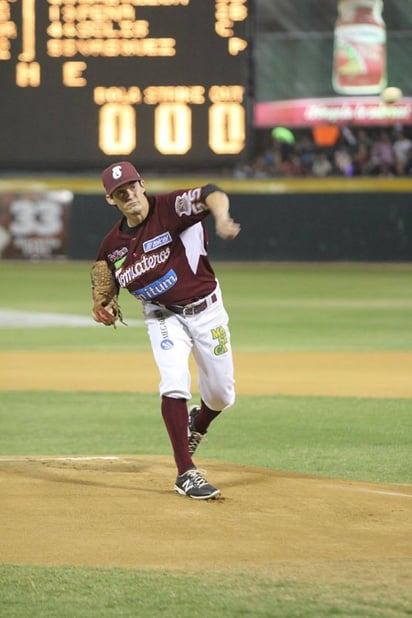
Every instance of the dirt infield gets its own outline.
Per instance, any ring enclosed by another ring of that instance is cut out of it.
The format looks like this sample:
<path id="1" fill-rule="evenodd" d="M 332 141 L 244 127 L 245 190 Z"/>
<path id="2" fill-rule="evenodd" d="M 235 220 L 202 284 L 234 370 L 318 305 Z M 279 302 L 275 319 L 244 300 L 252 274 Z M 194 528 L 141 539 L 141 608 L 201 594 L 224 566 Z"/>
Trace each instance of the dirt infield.
<path id="1" fill-rule="evenodd" d="M 191 500 L 172 493 L 170 482 L 175 472 L 169 458 L 144 456 L 106 459 L 42 458 L 0 459 L 0 484 L 2 496 L 7 496 L 0 511 L 0 528 L 7 541 L 2 549 L 1 562 L 18 564 L 91 565 L 188 569 L 203 568 L 223 569 L 274 568 L 277 562 L 326 561 L 338 559 L 342 561 L 408 559 L 412 554 L 412 486 L 380 485 L 339 481 L 197 459 L 198 465 L 205 468 L 222 491 L 223 500 L 206 502 Z"/>
<path id="2" fill-rule="evenodd" d="M 314 564 L 353 565 L 356 560 L 378 565 L 382 575 L 400 561 L 405 578 L 412 574 L 412 485 L 382 485 L 306 476 L 258 468 L 197 459 L 198 466 L 207 470 L 210 480 L 221 488 L 223 499 L 215 501 L 194 501 L 174 494 L 171 487 L 175 472 L 171 457 L 111 457 L 70 458 L 0 457 L 0 492 L 3 506 L 0 510 L 1 563 L 21 564 L 80 565 L 183 569 L 228 569 L 265 568 L 274 572 L 291 566 L 313 574 Z M 371 354 L 361 353 L 287 353 L 251 355 L 246 353 L 236 353 L 238 393 L 332 395 L 390 397 L 412 397 L 412 353 Z M 33 352 L 9 352 L 0 354 L 1 374 L 0 389 L 51 389 L 156 391 L 157 377 L 150 353 L 115 352 L 106 370 L 98 360 L 101 353 Z M 135 373 L 136 358 L 147 371 Z"/>
<path id="3" fill-rule="evenodd" d="M 235 352 L 236 378 L 236 389 L 239 394 L 269 395 L 273 394 L 405 398 L 412 398 L 412 352 L 257 352 Z M 31 352 L 9 351 L 0 353 L 0 390 L 59 390 L 157 392 L 158 374 L 150 351 L 72 352 L 49 351 L 45 352 Z M 193 391 L 196 386 L 194 379 Z"/>

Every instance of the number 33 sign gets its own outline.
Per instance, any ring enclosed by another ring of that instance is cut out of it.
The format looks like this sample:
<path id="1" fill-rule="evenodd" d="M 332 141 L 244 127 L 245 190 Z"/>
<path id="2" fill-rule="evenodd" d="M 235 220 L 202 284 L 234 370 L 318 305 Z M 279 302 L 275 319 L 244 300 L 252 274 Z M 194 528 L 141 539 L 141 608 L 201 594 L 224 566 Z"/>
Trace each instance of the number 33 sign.
<path id="1" fill-rule="evenodd" d="M 49 259 L 55 257 L 67 257 L 68 247 L 68 212 L 73 196 L 69 191 L 55 191 L 37 195 L 0 195 L 0 257 L 7 258 Z"/>

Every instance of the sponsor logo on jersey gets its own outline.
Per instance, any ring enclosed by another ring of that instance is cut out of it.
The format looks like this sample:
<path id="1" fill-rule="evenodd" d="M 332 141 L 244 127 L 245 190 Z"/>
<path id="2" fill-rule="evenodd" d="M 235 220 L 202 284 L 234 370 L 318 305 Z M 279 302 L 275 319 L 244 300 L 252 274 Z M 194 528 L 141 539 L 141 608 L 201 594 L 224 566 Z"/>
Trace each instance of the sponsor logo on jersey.
<path id="1" fill-rule="evenodd" d="M 197 214 L 207 209 L 206 205 L 201 202 L 201 188 L 196 188 L 185 192 L 182 194 L 176 197 L 175 204 L 175 210 L 179 217 L 180 216 L 193 214 Z"/>
<path id="2" fill-rule="evenodd" d="M 164 293 L 174 286 L 177 282 L 178 278 L 174 270 L 170 269 L 164 276 L 157 280 L 153 282 L 138 290 L 132 291 L 132 294 L 140 300 L 145 301 L 149 301 Z"/>
<path id="3" fill-rule="evenodd" d="M 174 347 L 174 344 L 172 340 L 168 339 L 163 339 L 160 345 L 160 347 L 164 350 L 168 350 Z"/>
<path id="4" fill-rule="evenodd" d="M 169 338 L 169 334 L 167 322 L 163 311 L 159 310 L 154 312 L 158 320 L 162 340 L 160 344 L 161 349 L 165 351 L 172 349 L 174 346 L 174 342 Z"/>
<path id="5" fill-rule="evenodd" d="M 143 243 L 143 248 L 145 252 L 153 251 L 154 250 L 171 242 L 172 238 L 169 232 L 166 232 L 152 239 L 148 240 Z"/>
<path id="6" fill-rule="evenodd" d="M 127 247 L 123 247 L 121 248 L 116 250 L 108 255 L 108 259 L 113 263 L 117 261 L 127 254 L 128 253 L 128 249 Z"/>

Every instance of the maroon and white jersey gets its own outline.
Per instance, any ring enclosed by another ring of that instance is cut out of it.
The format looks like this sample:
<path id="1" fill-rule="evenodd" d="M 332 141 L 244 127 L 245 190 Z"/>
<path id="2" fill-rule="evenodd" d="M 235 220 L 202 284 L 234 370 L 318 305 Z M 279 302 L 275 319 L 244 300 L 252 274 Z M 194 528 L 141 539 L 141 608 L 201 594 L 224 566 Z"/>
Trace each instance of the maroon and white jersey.
<path id="1" fill-rule="evenodd" d="M 205 204 L 205 197 L 211 192 L 207 186 L 190 189 L 178 190 L 164 195 L 148 196 L 149 212 L 147 218 L 139 225 L 133 228 L 128 228 L 125 217 L 121 219 L 103 239 L 98 255 L 96 260 L 106 260 L 113 272 L 120 288 L 125 288 L 138 299 L 144 302 L 158 302 L 165 305 L 186 305 L 213 292 L 216 286 L 215 275 L 207 255 L 207 234 L 203 221 L 209 212 Z"/>

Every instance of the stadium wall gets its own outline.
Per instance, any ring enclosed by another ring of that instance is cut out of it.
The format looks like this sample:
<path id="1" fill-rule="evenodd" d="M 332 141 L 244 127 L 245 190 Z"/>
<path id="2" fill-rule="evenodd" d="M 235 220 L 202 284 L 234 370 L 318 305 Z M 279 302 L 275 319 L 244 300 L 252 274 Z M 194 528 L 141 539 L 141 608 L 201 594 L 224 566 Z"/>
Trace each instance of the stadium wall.
<path id="1" fill-rule="evenodd" d="M 223 241 L 215 236 L 212 219 L 207 220 L 210 256 L 215 260 L 242 261 L 256 260 L 265 261 L 412 261 L 412 182 L 394 179 L 370 179 L 358 182 L 339 179 L 313 180 L 305 181 L 230 181 L 218 183 L 230 194 L 232 216 L 241 223 L 242 232 L 234 242 Z M 89 259 L 95 255 L 100 240 L 117 218 L 116 211 L 102 203 L 102 196 L 77 194 L 74 198 L 71 221 L 71 258 L 76 259 Z M 163 180 L 154 192 L 167 191 L 177 187 L 196 186 L 194 179 L 176 179 L 167 188 Z"/>
<path id="2" fill-rule="evenodd" d="M 223 241 L 215 236 L 212 218 L 207 219 L 210 256 L 215 260 L 240 261 L 341 261 L 412 262 L 412 178 L 355 178 L 238 180 L 233 178 L 191 177 L 145 177 L 148 193 L 162 193 L 179 188 L 194 187 L 211 182 L 219 184 L 230 196 L 232 216 L 242 225 L 242 232 L 234 242 Z M 52 178 L 0 179 L 0 225 L 9 244 L 3 251 L 3 259 L 21 257 L 29 258 L 47 257 L 47 251 L 42 255 L 36 255 L 37 248 L 55 244 L 59 240 L 47 238 L 54 217 L 42 226 L 44 213 L 49 213 L 53 200 L 63 200 L 64 204 L 56 205 L 64 215 L 64 231 L 59 234 L 65 239 L 54 257 L 93 261 L 101 239 L 119 217 L 117 211 L 105 202 L 98 176 L 94 178 Z"/>

